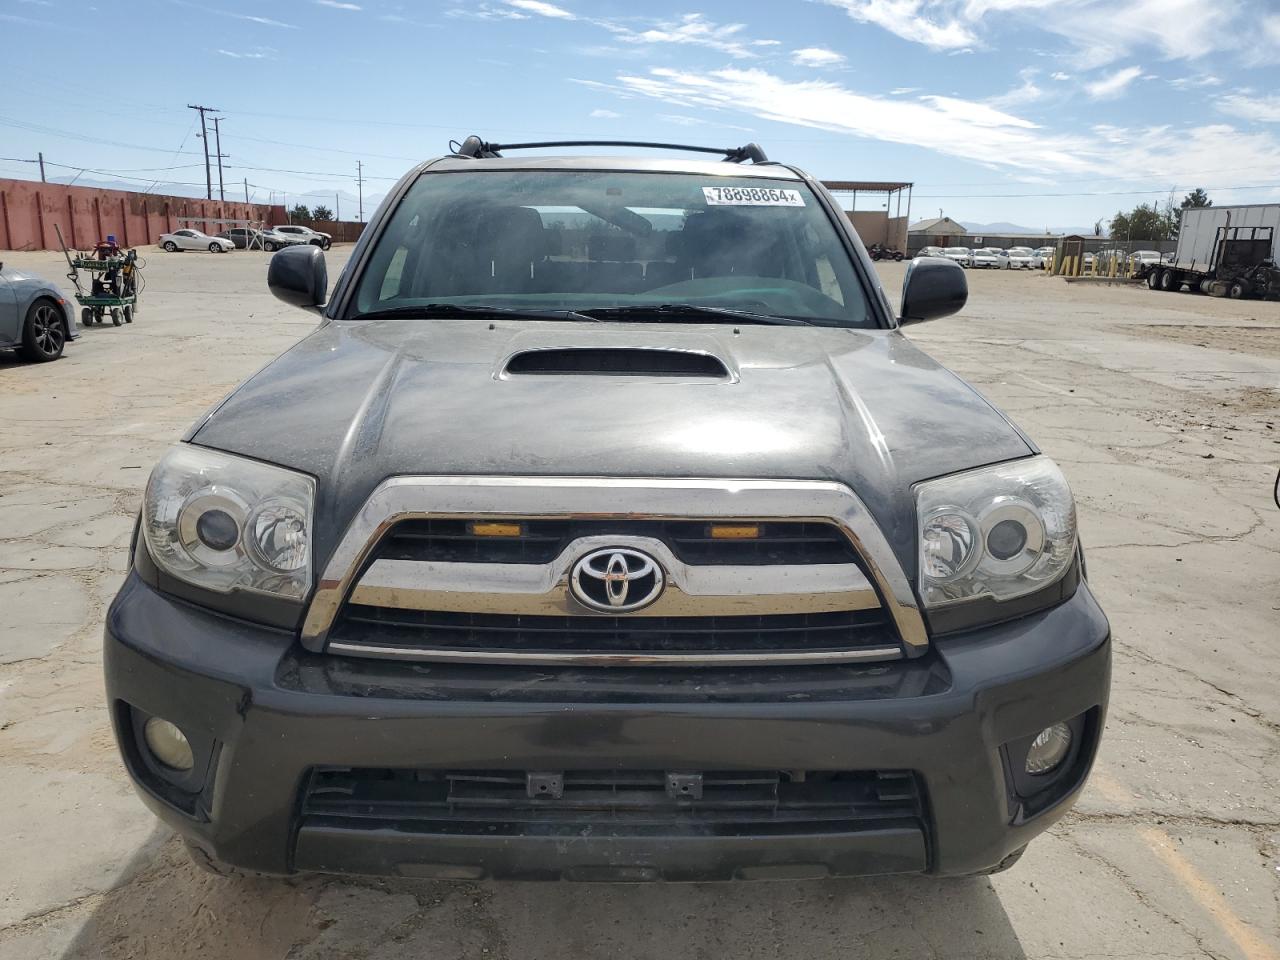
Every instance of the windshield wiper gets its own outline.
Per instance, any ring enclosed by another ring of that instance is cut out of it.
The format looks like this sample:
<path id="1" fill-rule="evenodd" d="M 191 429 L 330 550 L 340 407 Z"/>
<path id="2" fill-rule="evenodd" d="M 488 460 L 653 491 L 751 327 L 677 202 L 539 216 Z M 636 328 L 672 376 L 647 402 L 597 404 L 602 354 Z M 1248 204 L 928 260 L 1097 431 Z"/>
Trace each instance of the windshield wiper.
<path id="1" fill-rule="evenodd" d="M 611 307 L 585 308 L 577 312 L 593 319 L 604 320 L 621 319 L 645 322 L 678 322 L 684 320 L 698 320 L 706 322 L 736 322 L 772 325 L 811 326 L 807 321 L 783 316 L 756 313 L 728 308 L 686 303 L 667 303 L 650 305 L 631 305 Z"/>
<path id="2" fill-rule="evenodd" d="M 598 318 L 567 309 L 547 310 L 536 310 L 480 305 L 467 305 L 440 303 L 428 303 L 415 305 L 405 305 L 366 312 L 353 316 L 352 320 L 367 320 L 391 318 L 440 318 L 459 317 L 536 320 L 561 320 L 599 322 Z"/>

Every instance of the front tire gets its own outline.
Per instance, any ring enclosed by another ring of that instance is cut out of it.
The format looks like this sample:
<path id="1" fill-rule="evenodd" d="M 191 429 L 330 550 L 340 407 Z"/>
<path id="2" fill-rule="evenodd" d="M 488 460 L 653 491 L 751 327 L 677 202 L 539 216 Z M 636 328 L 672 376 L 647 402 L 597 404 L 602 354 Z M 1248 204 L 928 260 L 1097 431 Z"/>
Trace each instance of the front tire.
<path id="1" fill-rule="evenodd" d="M 27 359 L 37 362 L 47 362 L 55 360 L 62 356 L 66 340 L 66 330 L 61 312 L 50 300 L 37 300 L 28 310 L 23 330 L 21 354 Z"/>
<path id="2" fill-rule="evenodd" d="M 270 241 L 266 241 L 263 245 L 263 248 L 266 252 L 273 253 L 278 249 L 276 244 Z"/>
<path id="3" fill-rule="evenodd" d="M 1250 286 L 1247 280 L 1237 280 L 1232 282 L 1227 293 L 1230 299 L 1243 299 L 1247 297 L 1250 291 Z"/>
<path id="4" fill-rule="evenodd" d="M 163 245 L 163 249 L 167 252 L 172 253 L 177 251 L 177 245 L 172 241 L 166 241 Z"/>
<path id="5" fill-rule="evenodd" d="M 220 245 L 216 243 L 210 243 L 208 247 L 209 252 L 214 253 L 221 253 L 222 249 Z"/>

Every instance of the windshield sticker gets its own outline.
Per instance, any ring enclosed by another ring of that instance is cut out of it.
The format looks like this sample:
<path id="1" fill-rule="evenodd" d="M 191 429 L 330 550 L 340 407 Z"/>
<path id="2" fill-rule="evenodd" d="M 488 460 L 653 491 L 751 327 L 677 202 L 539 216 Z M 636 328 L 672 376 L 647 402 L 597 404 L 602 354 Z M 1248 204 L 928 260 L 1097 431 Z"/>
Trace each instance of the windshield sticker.
<path id="1" fill-rule="evenodd" d="M 805 207 L 803 195 L 798 190 L 774 188 L 732 186 L 728 187 L 712 186 L 706 186 L 702 188 L 707 205 L 777 206 L 790 207 Z"/>

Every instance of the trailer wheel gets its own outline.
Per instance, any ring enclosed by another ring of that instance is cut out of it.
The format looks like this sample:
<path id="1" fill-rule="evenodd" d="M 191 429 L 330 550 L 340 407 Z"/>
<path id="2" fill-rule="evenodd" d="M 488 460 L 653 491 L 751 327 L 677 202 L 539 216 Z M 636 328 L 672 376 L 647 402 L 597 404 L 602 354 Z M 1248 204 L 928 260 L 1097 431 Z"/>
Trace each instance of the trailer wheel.
<path id="1" fill-rule="evenodd" d="M 1150 290 L 1154 290 L 1158 289 L 1158 283 L 1161 276 L 1161 271 L 1157 269 L 1152 269 L 1147 275 L 1145 279 L 1146 285 Z"/>
<path id="2" fill-rule="evenodd" d="M 1159 285 L 1160 289 L 1167 292 L 1175 290 L 1181 285 L 1176 282 L 1177 278 L 1175 272 L 1171 269 L 1164 269 L 1160 274 Z"/>
<path id="3" fill-rule="evenodd" d="M 1250 285 L 1247 280 L 1242 279 L 1231 282 L 1228 292 L 1228 296 L 1232 299 L 1242 299 L 1247 297 L 1250 292 Z"/>
<path id="4" fill-rule="evenodd" d="M 133 310 L 131 306 L 127 305 L 123 309 L 123 320 L 125 324 L 131 324 L 133 321 Z"/>

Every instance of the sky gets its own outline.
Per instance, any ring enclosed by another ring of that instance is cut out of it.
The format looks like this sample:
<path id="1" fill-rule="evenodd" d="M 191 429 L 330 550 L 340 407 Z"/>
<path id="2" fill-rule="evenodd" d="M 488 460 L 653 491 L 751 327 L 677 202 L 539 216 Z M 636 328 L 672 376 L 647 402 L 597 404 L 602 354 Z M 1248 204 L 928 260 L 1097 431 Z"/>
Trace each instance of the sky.
<path id="1" fill-rule="evenodd" d="M 797 164 L 820 178 L 912 181 L 912 221 L 944 214 L 969 223 L 1011 222 L 1031 228 L 1086 227 L 1119 211 L 1203 186 L 1217 204 L 1280 201 L 1280 1 L 1272 0 L 651 0 L 643 4 L 616 0 L 279 0 L 130 0 L 122 6 L 76 0 L 0 0 L 0 60 L 7 67 L 0 107 L 0 175 L 37 179 L 36 152 L 44 152 L 49 180 L 123 181 L 142 189 L 203 192 L 204 163 L 195 103 L 218 108 L 228 196 L 261 200 L 336 195 L 343 219 L 356 216 L 357 160 L 363 163 L 366 220 L 375 202 L 416 161 L 447 152 L 447 142 L 474 133 L 493 141 L 548 138 L 661 140 L 728 146 L 756 140 L 773 159 Z M 883 199 L 862 196 L 857 207 L 872 210 Z"/>

